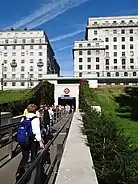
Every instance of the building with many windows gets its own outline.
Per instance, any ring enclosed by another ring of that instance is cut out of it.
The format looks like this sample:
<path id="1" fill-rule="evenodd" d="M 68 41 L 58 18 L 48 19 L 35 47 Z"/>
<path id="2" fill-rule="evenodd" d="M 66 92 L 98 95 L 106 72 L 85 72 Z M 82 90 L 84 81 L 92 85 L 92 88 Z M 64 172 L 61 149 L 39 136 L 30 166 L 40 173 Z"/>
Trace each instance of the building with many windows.
<path id="1" fill-rule="evenodd" d="M 0 61 L 1 71 L 0 69 L 1 82 L 2 88 L 6 89 L 11 88 L 28 88 L 33 87 L 38 84 L 39 81 L 43 79 L 46 74 L 58 74 L 59 76 L 60 70 L 59 66 L 54 55 L 54 52 L 44 31 L 42 30 L 26 30 L 22 31 L 14 30 L 7 30 L 5 31 L 0 31 Z"/>
<path id="2" fill-rule="evenodd" d="M 85 40 L 79 41 L 75 41 L 73 50 L 74 64 L 74 77 L 82 77 L 87 76 L 100 78 L 101 77 L 113 78 L 122 77 L 122 78 L 129 77 L 134 77 L 138 76 L 138 16 L 121 16 L 119 17 L 113 17 L 93 18 L 89 18 L 87 27 L 86 28 L 86 35 Z"/>

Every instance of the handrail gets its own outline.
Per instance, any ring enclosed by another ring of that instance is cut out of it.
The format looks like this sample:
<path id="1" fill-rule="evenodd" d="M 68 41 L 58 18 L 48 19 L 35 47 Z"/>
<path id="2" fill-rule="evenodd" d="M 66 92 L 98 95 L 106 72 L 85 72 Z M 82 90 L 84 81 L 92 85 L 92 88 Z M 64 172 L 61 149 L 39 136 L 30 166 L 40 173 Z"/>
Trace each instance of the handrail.
<path id="1" fill-rule="evenodd" d="M 49 141 L 44 149 L 32 164 L 28 169 L 26 173 L 25 171 L 25 173 L 22 177 L 16 184 L 22 184 L 27 180 L 25 179 L 29 179 L 28 178 L 36 167 L 37 167 L 44 155 L 48 152 L 50 147 L 61 132 L 67 124 L 71 119 L 71 116 L 69 116 L 69 117 L 65 123 L 59 130 L 56 134 L 51 141 Z"/>

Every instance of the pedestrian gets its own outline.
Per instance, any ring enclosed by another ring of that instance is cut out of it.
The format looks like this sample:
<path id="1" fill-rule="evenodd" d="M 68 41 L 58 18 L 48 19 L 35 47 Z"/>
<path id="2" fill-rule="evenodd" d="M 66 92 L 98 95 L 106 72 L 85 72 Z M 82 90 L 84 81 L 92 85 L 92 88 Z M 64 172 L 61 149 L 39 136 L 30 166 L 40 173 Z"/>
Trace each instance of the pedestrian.
<path id="1" fill-rule="evenodd" d="M 18 167 L 16 174 L 16 180 L 19 180 L 21 176 L 25 173 L 25 167 L 29 159 L 29 155 L 31 151 L 31 161 L 32 163 L 35 159 L 39 148 L 44 148 L 44 145 L 41 137 L 40 128 L 40 121 L 38 117 L 36 116 L 37 106 L 34 104 L 29 104 L 27 108 L 28 113 L 26 117 L 25 116 L 23 121 L 22 119 L 21 122 L 19 125 L 17 135 L 19 144 L 20 144 L 22 154 L 22 158 Z M 29 123 L 30 121 L 30 125 Z M 32 135 L 31 133 L 32 131 Z"/>

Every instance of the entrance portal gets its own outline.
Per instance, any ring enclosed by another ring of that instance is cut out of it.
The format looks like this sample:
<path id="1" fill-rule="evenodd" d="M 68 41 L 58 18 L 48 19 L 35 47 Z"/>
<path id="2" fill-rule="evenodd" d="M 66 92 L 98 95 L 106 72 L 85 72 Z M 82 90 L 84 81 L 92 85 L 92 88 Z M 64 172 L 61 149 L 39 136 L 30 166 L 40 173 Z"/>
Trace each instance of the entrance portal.
<path id="1" fill-rule="evenodd" d="M 63 106 L 67 105 L 67 104 L 71 106 L 72 107 L 73 105 L 75 110 L 76 108 L 76 98 L 74 97 L 58 97 L 58 105 L 63 105 Z"/>

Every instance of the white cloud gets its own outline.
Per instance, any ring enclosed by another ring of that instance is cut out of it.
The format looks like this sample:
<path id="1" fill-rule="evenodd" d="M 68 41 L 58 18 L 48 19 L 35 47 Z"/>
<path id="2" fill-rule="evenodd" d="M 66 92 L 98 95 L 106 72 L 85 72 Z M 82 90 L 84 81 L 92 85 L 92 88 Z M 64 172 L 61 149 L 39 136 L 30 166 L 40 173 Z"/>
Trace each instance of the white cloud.
<path id="1" fill-rule="evenodd" d="M 70 37 L 72 37 L 85 31 L 85 29 L 81 29 L 76 31 L 63 35 L 50 39 L 51 42 L 55 42 L 60 41 L 64 39 L 66 39 Z"/>
<path id="2" fill-rule="evenodd" d="M 63 47 L 56 50 L 56 52 L 59 52 L 69 48 L 73 47 L 73 45 L 70 45 Z"/>
<path id="3" fill-rule="evenodd" d="M 4 29 L 7 29 L 12 27 L 16 29 L 17 28 L 26 27 L 26 26 L 30 29 L 34 28 L 40 25 L 41 25 L 46 22 L 53 19 L 59 15 L 63 13 L 69 9 L 79 6 L 79 5 L 88 1 L 90 0 L 58 0 L 53 0 L 50 2 L 45 4 L 40 8 L 34 12 L 30 15 L 16 22 L 16 23 L 9 26 Z"/>

